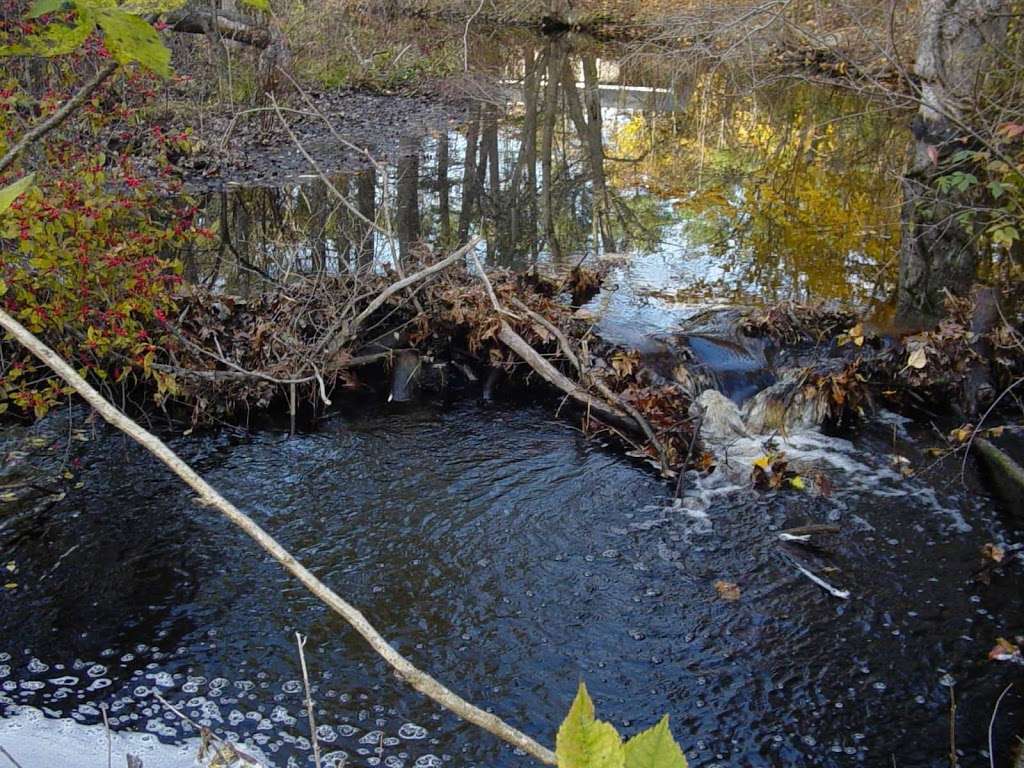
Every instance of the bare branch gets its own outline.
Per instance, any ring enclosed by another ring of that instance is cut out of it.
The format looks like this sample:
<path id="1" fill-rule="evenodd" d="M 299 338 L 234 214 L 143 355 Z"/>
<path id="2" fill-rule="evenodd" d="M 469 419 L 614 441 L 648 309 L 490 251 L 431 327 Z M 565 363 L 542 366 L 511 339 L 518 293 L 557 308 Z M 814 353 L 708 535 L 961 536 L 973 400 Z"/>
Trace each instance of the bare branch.
<path id="1" fill-rule="evenodd" d="M 20 343 L 66 382 L 107 421 L 130 437 L 160 460 L 198 494 L 201 503 L 217 510 L 238 527 L 297 579 L 314 595 L 349 623 L 384 660 L 412 687 L 461 718 L 476 725 L 546 764 L 556 765 L 556 758 L 552 751 L 496 716 L 473 705 L 418 668 L 391 646 L 359 610 L 345 600 L 319 579 L 251 518 L 228 501 L 158 438 L 125 415 L 104 398 L 58 355 L 7 313 L 0 309 L 0 325 Z"/>

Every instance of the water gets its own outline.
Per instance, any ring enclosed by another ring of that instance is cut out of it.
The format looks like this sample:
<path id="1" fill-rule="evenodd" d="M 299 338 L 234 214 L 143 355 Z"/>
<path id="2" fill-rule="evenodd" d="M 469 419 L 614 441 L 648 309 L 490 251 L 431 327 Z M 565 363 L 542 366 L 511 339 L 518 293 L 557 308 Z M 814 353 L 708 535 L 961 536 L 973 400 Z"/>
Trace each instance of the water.
<path id="1" fill-rule="evenodd" d="M 587 43 L 499 37 L 469 51 L 478 83 L 471 90 L 488 98 L 453 110 L 458 119 L 449 130 L 412 131 L 379 168 L 332 178 L 347 202 L 341 205 L 323 182 L 313 178 L 283 186 L 276 176 L 261 187 L 234 188 L 204 197 L 206 220 L 219 227 L 224 241 L 209 254 L 196 254 L 189 264 L 193 278 L 243 293 L 266 287 L 261 274 L 277 280 L 316 270 L 355 270 L 369 262 L 386 263 L 421 240 L 441 252 L 472 233 L 487 236 L 480 255 L 495 265 L 563 270 L 583 260 L 606 265 L 610 274 L 601 331 L 625 340 L 656 332 L 710 304 L 746 304 L 786 300 L 841 301 L 878 312 L 893 293 L 899 233 L 899 177 L 907 148 L 909 116 L 851 93 L 784 79 L 766 84 L 721 67 L 664 68 L 622 50 Z M 367 219 L 393 234 L 391 240 L 370 228 Z M 584 118 L 572 107 L 592 108 Z"/>
<path id="2" fill-rule="evenodd" d="M 987 541 L 1012 549 L 1023 536 L 972 483 L 963 489 L 945 464 L 919 479 L 901 476 L 893 451 L 925 468 L 928 431 L 886 415 L 848 442 L 805 431 L 780 444 L 806 478 L 826 477 L 832 493 L 758 493 L 749 488 L 750 462 L 766 449 L 760 439 L 734 443 L 714 476 L 690 480 L 680 506 L 647 470 L 558 423 L 546 408 L 515 408 L 467 401 L 335 415 L 313 434 L 219 432 L 171 441 L 192 465 L 368 616 L 402 652 L 460 693 L 549 744 L 580 679 L 586 679 L 601 715 L 629 735 L 667 712 L 693 766 L 947 766 L 949 681 L 956 683 L 958 741 L 966 765 L 985 764 L 986 730 L 994 699 L 1018 669 L 985 659 L 996 638 L 1022 634 L 1021 565 L 1013 557 L 987 586 L 975 580 Z M 897 215 L 894 176 L 903 152 L 901 118 L 829 89 L 779 83 L 750 91 L 718 72 L 669 73 L 616 59 L 607 52 L 530 41 L 491 61 L 490 76 L 503 83 L 502 100 L 469 107 L 478 129 L 467 174 L 468 127 L 411 139 L 395 162 L 376 171 L 335 179 L 354 209 L 392 230 L 399 254 L 420 238 L 441 250 L 464 231 L 488 234 L 485 256 L 494 264 L 561 270 L 584 258 L 610 266 L 604 290 L 587 308 L 607 339 L 643 347 L 705 309 L 789 298 L 835 300 L 878 309 L 891 293 Z M 414 695 L 337 619 L 135 447 L 101 429 L 87 428 L 68 450 L 81 462 L 67 496 L 35 515 L 9 516 L 0 523 L 0 543 L 12 586 L 0 595 L 0 703 L 9 717 L 23 704 L 94 726 L 106 704 L 115 730 L 143 732 L 170 744 L 196 734 L 150 697 L 155 688 L 198 722 L 240 739 L 280 766 L 312 764 L 293 633 L 304 633 L 324 750 L 359 764 L 406 768 L 521 765 L 525 759 Z M 320 182 L 227 191 L 204 200 L 207 218 L 221 222 L 225 248 L 189 259 L 191 278 L 243 294 L 303 272 L 388 263 L 392 246 L 357 217 L 339 213 Z M 551 154 L 543 157 L 543 125 L 527 106 L 546 98 L 546 73 L 582 70 L 589 60 L 599 72 L 601 174 L 587 159 L 588 134 L 565 109 L 573 93 L 556 83 Z M 719 340 L 697 339 L 698 352 L 719 362 L 721 383 L 738 400 L 765 383 L 761 368 Z M 810 522 L 836 522 L 842 531 L 819 552 L 779 544 L 778 530 Z M 1024 711 L 1013 691 L 1004 702 L 994 736 L 1003 759 Z M 798 573 L 794 559 L 853 595 L 838 601 Z M 723 602 L 713 586 L 719 578 L 740 585 L 740 601 Z M 65 457 L 65 428 L 58 424 L 48 467 Z"/>
<path id="3" fill-rule="evenodd" d="M 833 479 L 830 498 L 795 493 L 757 494 L 726 472 L 692 488 L 682 508 L 673 508 L 665 488 L 647 473 L 547 418 L 548 411 L 464 404 L 331 419 L 319 432 L 290 439 L 276 433 L 179 439 L 174 446 L 224 494 L 250 513 L 325 580 L 360 606 L 403 653 L 473 700 L 549 743 L 579 679 L 586 679 L 602 715 L 628 734 L 668 712 L 693 765 L 878 765 L 895 755 L 900 766 L 933 766 L 946 760 L 947 673 L 957 682 L 959 744 L 977 763 L 994 697 L 1015 671 L 984 659 L 996 637 L 1019 631 L 1021 568 L 1012 564 L 987 587 L 973 581 L 985 541 L 1011 545 L 1022 537 L 982 500 L 944 491 L 932 480 L 902 479 L 885 459 L 886 429 L 852 443 L 806 436 L 787 449 Z M 392 765 L 512 765 L 524 759 L 406 691 L 356 637 L 222 519 L 193 505 L 181 485 L 116 435 L 96 434 L 80 488 L 39 517 L 6 526 L 0 534 L 6 559 L 17 562 L 19 586 L 2 602 L 2 702 L 25 704 L 94 724 L 106 702 L 115 725 L 173 740 L 190 732 L 146 695 L 154 687 L 201 722 L 250 742 L 279 765 L 310 759 L 293 632 L 308 634 L 314 693 L 326 747 L 362 760 L 380 756 Z M 837 521 L 843 531 L 822 555 L 781 547 L 776 531 L 811 521 Z M 854 595 L 840 602 L 795 572 L 790 555 Z M 1023 711 L 1013 694 L 1004 703 L 998 744 L 1004 745 Z M 740 584 L 743 596 L 735 603 L 719 601 L 713 585 L 720 578 Z"/>

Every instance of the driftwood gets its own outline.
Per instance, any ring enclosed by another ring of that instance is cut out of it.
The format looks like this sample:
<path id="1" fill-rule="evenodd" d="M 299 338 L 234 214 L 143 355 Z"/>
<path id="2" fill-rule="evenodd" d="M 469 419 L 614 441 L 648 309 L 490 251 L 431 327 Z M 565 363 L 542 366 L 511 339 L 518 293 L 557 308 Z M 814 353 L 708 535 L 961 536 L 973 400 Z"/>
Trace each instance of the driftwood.
<path id="1" fill-rule="evenodd" d="M 258 48 L 266 48 L 272 40 L 270 31 L 265 27 L 255 25 L 244 17 L 221 10 L 216 13 L 204 10 L 186 8 L 166 14 L 164 18 L 172 31 L 197 34 L 208 34 L 211 30 L 225 39 Z"/>
<path id="2" fill-rule="evenodd" d="M 464 720 L 474 724 L 546 764 L 556 765 L 556 757 L 552 751 L 496 716 L 473 705 L 418 668 L 388 643 L 359 610 L 345 600 L 319 579 L 251 518 L 228 501 L 158 438 L 125 415 L 104 398 L 58 355 L 7 313 L 0 309 L 0 325 L 71 387 L 108 422 L 126 434 L 161 461 L 198 494 L 200 503 L 217 510 L 245 533 L 320 600 L 346 621 L 412 687 Z"/>
<path id="3" fill-rule="evenodd" d="M 1015 513 L 1020 514 L 1024 507 L 1024 468 L 1008 454 L 986 439 L 978 437 L 974 441 L 974 446 L 977 450 L 977 455 L 979 460 L 987 470 L 996 491 L 1003 500 Z"/>
<path id="4" fill-rule="evenodd" d="M 563 354 L 577 371 L 582 382 L 593 384 L 605 399 L 595 397 L 563 374 L 534 349 L 502 318 L 498 338 L 518 355 L 540 376 L 585 406 L 589 413 L 595 413 L 611 424 L 629 432 L 639 429 L 655 448 L 658 454 L 662 472 L 667 474 L 670 470 L 668 455 L 647 421 L 638 411 L 613 392 L 598 377 L 592 376 L 576 354 L 565 334 L 552 323 L 519 300 L 513 299 L 517 308 L 539 329 L 550 334 L 556 339 Z M 490 280 L 475 254 L 470 250 L 470 257 L 476 267 L 492 305 L 499 315 L 520 319 L 519 315 L 512 313 L 500 304 Z"/>
<path id="5" fill-rule="evenodd" d="M 628 429 L 633 427 L 625 413 L 614 408 L 601 399 L 594 396 L 567 377 L 531 346 L 503 320 L 498 335 L 499 339 L 522 359 L 545 380 L 584 406 L 587 410 L 617 426 L 624 426 Z"/>
<path id="6" fill-rule="evenodd" d="M 791 557 L 785 558 L 795 567 L 798 572 L 836 598 L 845 600 L 850 598 L 851 594 L 848 590 L 843 590 L 839 589 L 815 574 Z"/>

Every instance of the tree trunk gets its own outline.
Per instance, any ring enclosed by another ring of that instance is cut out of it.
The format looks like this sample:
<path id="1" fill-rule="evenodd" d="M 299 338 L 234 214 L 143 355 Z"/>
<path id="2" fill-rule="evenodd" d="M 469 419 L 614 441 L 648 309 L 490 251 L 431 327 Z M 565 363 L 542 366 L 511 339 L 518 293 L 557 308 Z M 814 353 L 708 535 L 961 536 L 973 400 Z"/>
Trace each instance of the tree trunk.
<path id="1" fill-rule="evenodd" d="M 965 146 L 977 98 L 998 49 L 1005 44 L 1009 12 L 1007 0 L 925 0 L 915 70 L 920 82 L 920 109 L 912 124 L 915 142 L 903 182 L 903 227 L 899 275 L 899 313 L 904 319 L 941 314 L 944 289 L 960 295 L 968 291 L 974 278 L 979 254 L 978 238 L 958 220 L 958 214 L 972 204 L 972 193 L 941 192 L 937 185 L 940 160 Z"/>
<path id="2" fill-rule="evenodd" d="M 408 257 L 410 248 L 420 238 L 418 197 L 419 177 L 419 146 L 415 138 L 404 138 L 400 140 L 399 156 L 397 167 L 397 192 L 396 199 L 398 222 L 397 231 L 401 258 L 405 261 Z"/>
<path id="3" fill-rule="evenodd" d="M 446 248 L 452 246 L 451 239 L 450 183 L 448 178 L 449 168 L 449 139 L 447 131 L 443 130 L 438 138 L 437 159 L 437 175 L 440 234 L 441 241 Z"/>
<path id="4" fill-rule="evenodd" d="M 476 160 L 480 125 L 480 105 L 476 104 L 473 108 L 468 125 L 464 163 L 458 233 L 460 243 L 467 241 L 477 195 L 477 164 Z"/>

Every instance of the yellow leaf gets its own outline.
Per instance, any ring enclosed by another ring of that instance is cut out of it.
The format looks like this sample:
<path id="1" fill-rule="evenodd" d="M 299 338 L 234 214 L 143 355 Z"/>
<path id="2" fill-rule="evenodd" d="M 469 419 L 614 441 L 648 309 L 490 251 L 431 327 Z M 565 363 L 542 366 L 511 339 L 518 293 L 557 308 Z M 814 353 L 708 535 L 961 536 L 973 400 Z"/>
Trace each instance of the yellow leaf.
<path id="1" fill-rule="evenodd" d="M 863 329 L 863 323 L 858 323 L 846 332 L 850 340 L 852 340 L 856 346 L 862 346 L 864 342 Z"/>
<path id="2" fill-rule="evenodd" d="M 722 580 L 715 580 L 714 586 L 719 597 L 724 600 L 730 602 L 739 600 L 741 593 L 740 587 L 734 583 Z"/>
<path id="3" fill-rule="evenodd" d="M 990 560 L 996 563 L 1001 563 L 1005 557 L 1005 550 L 1002 548 L 992 543 L 986 543 L 981 549 L 983 558 Z"/>
<path id="4" fill-rule="evenodd" d="M 927 366 L 927 356 L 923 347 L 918 347 L 909 354 L 907 362 L 907 366 L 919 370 Z"/>
<path id="5" fill-rule="evenodd" d="M 973 424 L 966 424 L 950 432 L 949 436 L 950 442 L 963 443 L 970 439 L 973 433 Z"/>

